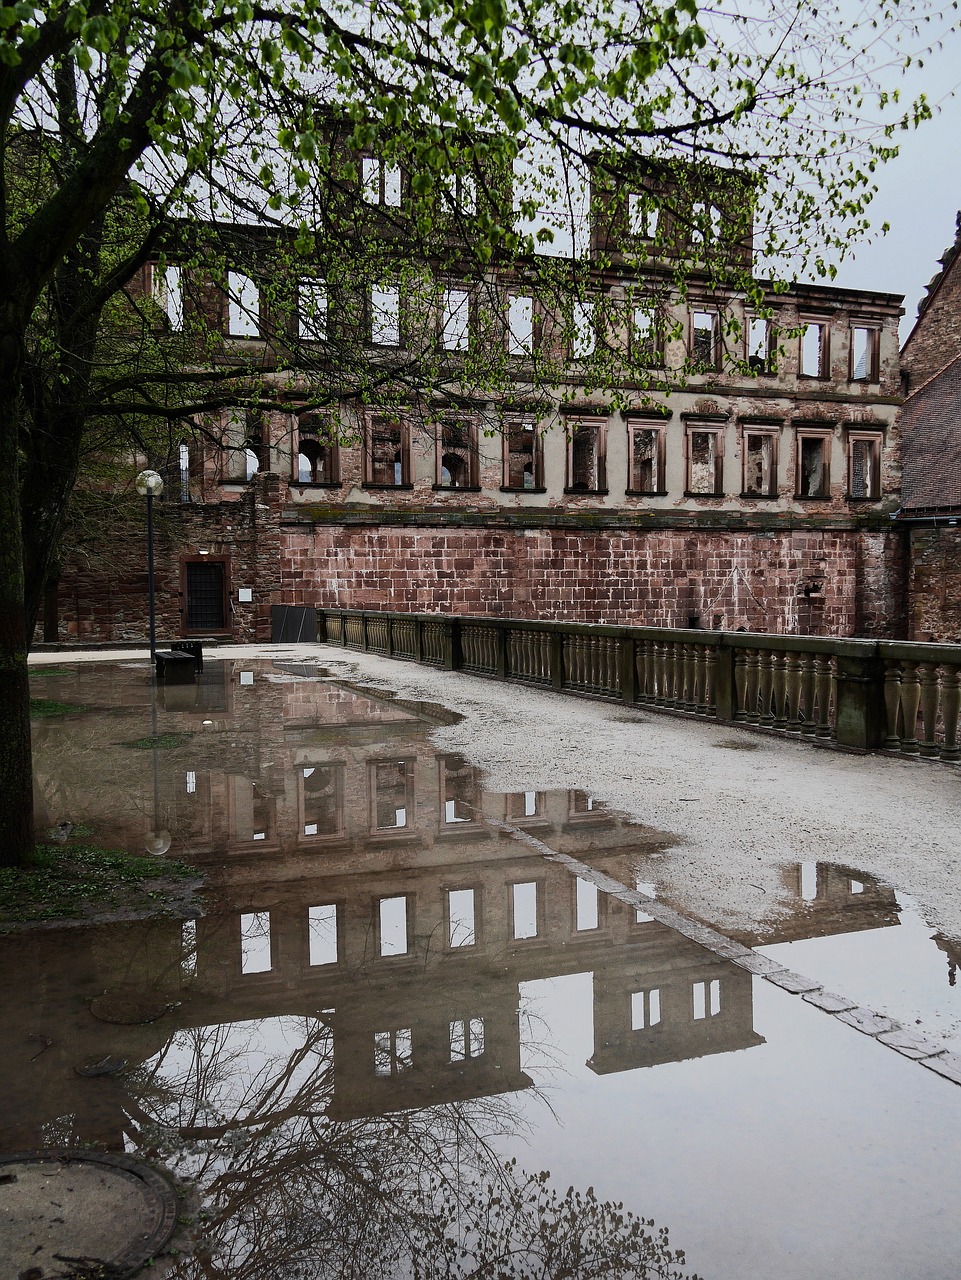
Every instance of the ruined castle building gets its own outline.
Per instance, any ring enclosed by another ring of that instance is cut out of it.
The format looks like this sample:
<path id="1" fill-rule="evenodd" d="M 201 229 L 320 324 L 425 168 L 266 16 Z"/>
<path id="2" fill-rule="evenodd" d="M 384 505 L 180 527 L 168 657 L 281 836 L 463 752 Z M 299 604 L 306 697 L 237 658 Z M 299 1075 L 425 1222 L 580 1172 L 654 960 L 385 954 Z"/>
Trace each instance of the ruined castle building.
<path id="1" fill-rule="evenodd" d="M 907 395 L 902 412 L 903 454 L 903 495 L 898 521 L 905 539 L 909 639 L 961 643 L 961 362 L 961 213 L 958 214 L 956 239 L 940 260 L 941 270 L 932 280 L 920 305 L 918 318 L 902 350 L 902 367 Z"/>
<path id="2" fill-rule="evenodd" d="M 162 634 L 268 640 L 292 610 L 341 607 L 845 636 L 903 635 L 899 535 L 893 525 L 900 487 L 898 295 L 807 285 L 780 292 L 762 285 L 760 308 L 707 269 L 712 249 L 749 271 L 752 239 L 748 198 L 706 182 L 691 195 L 659 185 L 655 179 L 595 178 L 588 287 L 572 299 L 545 298 L 522 263 L 458 277 L 447 265 L 429 295 L 414 297 L 402 281 L 328 287 L 321 268 L 291 284 L 285 320 L 277 322 L 277 288 L 260 286 L 254 269 L 189 280 L 175 265 L 144 279 L 175 328 L 191 304 L 223 335 L 223 351 L 262 352 L 289 397 L 285 410 L 255 416 L 231 409 L 173 459 L 158 527 L 158 612 Z M 434 358 L 451 371 L 485 343 L 500 343 L 511 381 L 490 400 L 398 389 L 393 403 L 349 397 L 329 409 L 292 414 L 281 329 L 322 360 L 358 341 L 370 368 L 405 369 L 428 331 Z M 145 606 L 141 549 L 135 536 L 105 556 L 66 565 L 60 591 L 59 632 L 83 641 L 142 637 Z M 402 209 L 410 183 L 375 157 L 360 157 L 358 203 L 375 211 Z M 589 370 L 600 343 L 625 370 L 616 390 L 597 391 Z M 469 214 L 478 191 L 454 193 Z M 678 289 L 678 260 L 692 263 Z"/>

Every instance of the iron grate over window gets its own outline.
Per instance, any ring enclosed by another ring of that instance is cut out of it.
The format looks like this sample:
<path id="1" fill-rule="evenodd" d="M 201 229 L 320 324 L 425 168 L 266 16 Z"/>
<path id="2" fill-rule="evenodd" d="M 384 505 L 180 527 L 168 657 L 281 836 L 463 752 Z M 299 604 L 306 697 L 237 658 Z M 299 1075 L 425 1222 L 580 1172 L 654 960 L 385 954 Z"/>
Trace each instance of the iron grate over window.
<path id="1" fill-rule="evenodd" d="M 225 626 L 224 591 L 224 566 L 219 561 L 198 563 L 187 563 L 186 568 L 186 593 L 187 597 L 186 626 L 188 631 L 223 630 Z"/>

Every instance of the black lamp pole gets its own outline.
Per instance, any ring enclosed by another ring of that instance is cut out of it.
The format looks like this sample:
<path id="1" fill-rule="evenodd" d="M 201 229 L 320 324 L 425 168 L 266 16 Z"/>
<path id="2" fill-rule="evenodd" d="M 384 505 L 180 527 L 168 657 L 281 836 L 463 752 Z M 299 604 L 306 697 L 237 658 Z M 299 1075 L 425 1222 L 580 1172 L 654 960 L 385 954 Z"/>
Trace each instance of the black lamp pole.
<path id="1" fill-rule="evenodd" d="M 145 470 L 137 475 L 135 485 L 137 492 L 146 497 L 147 511 L 148 587 L 149 609 L 149 643 L 151 664 L 155 665 L 156 655 L 156 636 L 154 570 L 153 515 L 153 498 L 163 493 L 163 479 L 157 471 Z"/>

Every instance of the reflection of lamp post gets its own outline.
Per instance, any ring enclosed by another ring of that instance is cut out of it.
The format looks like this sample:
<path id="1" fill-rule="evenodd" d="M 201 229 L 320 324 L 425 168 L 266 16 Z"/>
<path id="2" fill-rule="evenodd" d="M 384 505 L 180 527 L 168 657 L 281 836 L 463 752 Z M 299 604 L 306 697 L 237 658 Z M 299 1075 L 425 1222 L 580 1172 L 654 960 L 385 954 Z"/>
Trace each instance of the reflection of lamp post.
<path id="1" fill-rule="evenodd" d="M 154 470 L 143 470 L 136 476 L 135 485 L 138 494 L 146 497 L 147 505 L 148 578 L 150 660 L 153 665 L 156 657 L 154 570 L 153 533 L 153 517 L 152 512 L 153 498 L 163 493 L 163 478 Z"/>

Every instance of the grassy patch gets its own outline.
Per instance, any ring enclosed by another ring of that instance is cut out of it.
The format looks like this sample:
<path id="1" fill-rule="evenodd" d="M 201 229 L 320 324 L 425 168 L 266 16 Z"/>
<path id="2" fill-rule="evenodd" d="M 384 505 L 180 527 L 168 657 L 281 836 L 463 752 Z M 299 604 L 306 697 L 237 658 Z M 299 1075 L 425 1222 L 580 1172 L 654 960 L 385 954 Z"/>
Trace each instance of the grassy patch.
<path id="1" fill-rule="evenodd" d="M 154 736 L 148 736 L 121 744 L 131 748 L 147 750 L 155 748 L 164 749 L 173 749 L 187 742 L 193 735 L 189 733 L 167 733 Z"/>
<path id="2" fill-rule="evenodd" d="M 62 702 L 54 699 L 38 698 L 30 698 L 30 713 L 32 718 L 47 718 L 79 713 L 85 711 L 86 707 L 80 704 Z"/>
<path id="3" fill-rule="evenodd" d="M 64 844 L 39 844 L 29 864 L 22 868 L 0 868 L 0 924 L 59 919 L 93 919 L 102 914 L 121 911 L 134 917 L 146 914 L 162 914 L 165 906 L 182 894 L 185 887 L 175 882 L 198 878 L 195 869 L 183 863 L 135 855 L 116 850 L 105 850 L 89 843 L 70 843 Z"/>
<path id="4" fill-rule="evenodd" d="M 64 677 L 76 674 L 75 672 L 65 668 L 43 667 L 36 667 L 31 668 L 30 677 L 32 679 L 49 676 L 54 677 Z"/>

